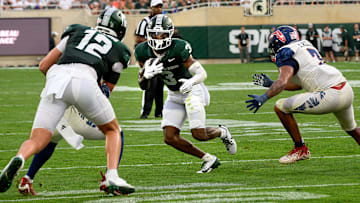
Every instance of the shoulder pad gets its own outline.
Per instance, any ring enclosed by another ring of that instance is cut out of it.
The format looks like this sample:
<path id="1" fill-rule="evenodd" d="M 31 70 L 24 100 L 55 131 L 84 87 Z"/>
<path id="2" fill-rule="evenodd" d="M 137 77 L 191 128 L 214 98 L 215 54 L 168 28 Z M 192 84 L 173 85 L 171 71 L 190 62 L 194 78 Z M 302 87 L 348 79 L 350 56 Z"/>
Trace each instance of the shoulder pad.
<path id="1" fill-rule="evenodd" d="M 61 38 L 62 39 L 67 36 L 71 33 L 79 30 L 89 28 L 89 27 L 78 24 L 72 24 L 65 28 L 65 30 L 62 35 Z"/>
<path id="2" fill-rule="evenodd" d="M 128 68 L 127 67 L 130 61 L 131 53 L 128 47 L 123 43 L 119 41 L 116 42 L 116 43 L 118 46 L 120 50 L 121 56 L 122 60 L 123 58 L 124 68 Z"/>
<path id="3" fill-rule="evenodd" d="M 188 59 L 192 52 L 192 48 L 190 44 L 187 41 L 179 39 L 173 39 L 174 47 L 175 52 L 177 56 L 180 56 L 182 61 L 184 62 Z"/>
<path id="4" fill-rule="evenodd" d="M 147 43 L 147 41 L 143 42 L 137 45 L 134 52 L 135 57 L 138 62 L 143 63 L 148 59 L 147 56 L 149 54 L 147 54 L 149 47 Z"/>
<path id="5" fill-rule="evenodd" d="M 294 54 L 294 51 L 290 48 L 286 47 L 281 49 L 280 49 L 278 53 L 276 55 L 276 64 L 279 68 L 279 65 L 283 63 L 283 62 L 292 58 Z"/>

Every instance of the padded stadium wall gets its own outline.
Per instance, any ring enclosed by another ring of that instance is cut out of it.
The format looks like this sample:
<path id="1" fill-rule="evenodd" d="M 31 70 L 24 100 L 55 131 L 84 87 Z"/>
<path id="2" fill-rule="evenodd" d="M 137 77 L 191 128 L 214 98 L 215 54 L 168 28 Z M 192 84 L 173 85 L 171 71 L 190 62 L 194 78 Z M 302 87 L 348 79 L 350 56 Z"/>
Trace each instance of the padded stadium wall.
<path id="1" fill-rule="evenodd" d="M 225 27 L 239 28 L 242 26 L 262 26 L 267 29 L 272 25 L 291 24 L 301 24 L 306 25 L 307 23 L 320 24 L 332 24 L 355 23 L 359 22 L 360 16 L 360 5 L 356 4 L 345 4 L 343 5 L 336 5 L 296 6 L 283 6 L 273 7 L 273 16 L 255 17 L 244 17 L 242 7 L 228 7 L 202 8 L 171 14 L 170 15 L 174 22 L 175 26 L 180 28 L 180 34 L 186 38 L 190 38 L 198 36 L 205 38 L 218 39 L 228 44 L 228 48 L 231 44 L 229 33 L 227 37 L 222 35 L 216 36 L 207 36 L 218 33 Z M 60 33 L 65 29 L 67 25 L 77 23 L 90 26 L 94 26 L 96 21 L 96 16 L 92 15 L 87 9 L 74 9 L 72 10 L 37 10 L 15 11 L 1 11 L 0 18 L 19 18 L 50 17 L 52 21 L 51 26 L 51 30 Z M 39 56 L 0 56 L 0 66 L 15 65 L 29 65 L 38 64 Z M 130 49 L 134 49 L 134 33 L 138 22 L 147 15 L 127 15 L 128 27 L 127 34 L 123 41 Z M 215 48 L 212 41 L 208 41 L 202 44 L 203 48 L 199 47 L 199 51 L 200 56 L 204 52 L 210 52 Z M 199 58 L 206 58 L 205 62 L 217 62 L 224 57 L 219 57 L 214 61 L 212 55 Z M 210 29 L 216 28 L 212 33 L 203 31 Z M 136 64 L 133 57 L 130 64 Z"/>

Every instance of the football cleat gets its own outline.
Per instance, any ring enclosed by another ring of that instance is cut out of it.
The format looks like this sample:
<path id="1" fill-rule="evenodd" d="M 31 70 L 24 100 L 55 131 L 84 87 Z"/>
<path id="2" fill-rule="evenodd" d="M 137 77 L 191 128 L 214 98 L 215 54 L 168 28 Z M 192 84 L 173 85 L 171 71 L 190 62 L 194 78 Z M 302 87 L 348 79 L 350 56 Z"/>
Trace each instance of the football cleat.
<path id="1" fill-rule="evenodd" d="M 102 178 L 100 185 L 100 190 L 105 192 L 107 194 L 113 194 L 114 196 L 123 195 L 129 194 L 135 192 L 135 188 L 131 185 L 126 182 L 126 181 L 119 177 L 115 178 L 108 178 L 101 172 L 100 171 Z"/>
<path id="2" fill-rule="evenodd" d="M 295 163 L 296 161 L 305 160 L 310 158 L 310 152 L 307 146 L 303 145 L 305 146 L 299 147 L 298 147 L 292 150 L 286 155 L 280 158 L 279 162 L 282 164 L 286 164 Z"/>
<path id="3" fill-rule="evenodd" d="M 204 161 L 202 165 L 201 170 L 197 171 L 197 173 L 208 173 L 212 171 L 212 169 L 213 169 L 217 168 L 220 164 L 220 162 L 218 158 L 216 156 L 210 155 L 210 158 L 208 160 Z"/>
<path id="4" fill-rule="evenodd" d="M 229 154 L 233 155 L 234 154 L 237 152 L 237 144 L 236 142 L 231 135 L 231 134 L 228 128 L 222 125 L 219 125 L 219 128 L 223 129 L 225 131 L 225 135 L 223 135 L 220 137 L 226 148 Z"/>
<path id="5" fill-rule="evenodd" d="M 23 167 L 25 162 L 24 159 L 18 156 L 16 156 L 12 158 L 8 164 L 2 171 L 0 175 L 0 192 L 4 192 L 8 190 L 10 187 L 14 178 L 17 174 Z"/>
<path id="6" fill-rule="evenodd" d="M 22 177 L 20 183 L 18 187 L 18 190 L 21 194 L 26 195 L 37 195 L 37 194 L 34 189 L 32 185 L 32 183 L 33 181 L 29 179 L 29 178 L 25 176 L 26 177 Z"/>

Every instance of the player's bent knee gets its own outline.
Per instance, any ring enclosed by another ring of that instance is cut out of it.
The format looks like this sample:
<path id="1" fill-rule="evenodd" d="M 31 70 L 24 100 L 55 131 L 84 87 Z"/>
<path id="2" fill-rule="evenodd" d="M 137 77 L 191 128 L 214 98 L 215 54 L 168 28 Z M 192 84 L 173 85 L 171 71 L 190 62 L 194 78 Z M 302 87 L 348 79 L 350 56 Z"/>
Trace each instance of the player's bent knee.
<path id="1" fill-rule="evenodd" d="M 280 99 L 276 101 L 275 106 L 277 109 L 284 113 L 290 113 L 290 111 L 286 101 L 288 99 Z"/>

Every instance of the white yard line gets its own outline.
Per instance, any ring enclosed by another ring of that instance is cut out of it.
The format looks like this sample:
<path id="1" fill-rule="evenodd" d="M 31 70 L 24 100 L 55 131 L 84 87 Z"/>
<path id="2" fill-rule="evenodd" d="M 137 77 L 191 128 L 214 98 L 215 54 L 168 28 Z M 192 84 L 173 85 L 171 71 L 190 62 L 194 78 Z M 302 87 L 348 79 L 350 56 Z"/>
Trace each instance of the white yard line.
<path id="1" fill-rule="evenodd" d="M 280 186 L 258 187 L 233 187 L 241 184 L 208 183 L 189 183 L 191 184 L 171 185 L 165 186 L 145 187 L 137 186 L 137 192 L 126 197 L 98 199 L 90 202 L 97 202 L 101 201 L 112 202 L 110 201 L 119 202 L 155 201 L 176 200 L 181 199 L 182 201 L 192 199 L 201 198 L 198 200 L 192 200 L 196 202 L 201 201 L 207 202 L 209 201 L 218 202 L 223 202 L 219 200 L 230 201 L 248 201 L 271 200 L 287 200 L 323 198 L 329 196 L 320 194 L 314 194 L 306 192 L 282 191 L 277 192 L 273 191 L 253 192 L 229 192 L 232 191 L 245 191 L 268 190 L 288 189 L 307 188 L 337 187 L 340 186 L 359 186 L 360 183 L 327 184 L 311 185 L 288 185 Z M 11 202 L 34 201 L 54 200 L 61 199 L 70 199 L 89 198 L 104 197 L 101 195 L 85 195 L 75 196 L 73 195 L 96 193 L 101 193 L 97 190 L 70 190 L 68 191 L 52 191 L 39 193 L 37 198 L 10 200 L 0 200 L 0 202 Z M 199 193 L 201 194 L 179 195 L 174 195 L 174 193 Z M 135 196 L 152 195 L 149 197 L 137 197 Z M 205 192 L 213 192 L 209 194 L 202 194 Z M 190 188 L 205 188 L 203 189 L 192 189 Z M 162 196 L 152 197 L 157 194 Z M 205 189 L 213 187 L 217 189 Z M 153 191 L 154 189 L 163 191 Z M 49 196 L 59 196 L 57 197 L 47 197 Z M 229 188 L 220 188 L 222 187 L 231 187 Z M 222 193 L 213 193 L 215 192 L 224 192 Z M 63 196 L 65 195 L 72 195 L 74 196 Z M 230 197 L 238 197 L 236 198 L 228 198 Z M 270 199 L 273 197 L 278 199 Z M 149 191 L 147 192 L 141 192 L 143 191 Z M 43 195 L 45 197 L 39 197 Z M 162 194 L 168 194 L 166 195 L 161 195 Z"/>
<path id="2" fill-rule="evenodd" d="M 126 165 L 124 164 L 120 164 L 119 167 L 145 167 L 164 166 L 168 166 L 185 165 L 196 164 L 200 164 L 203 162 L 178 162 L 176 163 L 169 163 L 149 164 L 130 164 Z M 48 168 L 42 168 L 39 170 L 64 170 L 83 169 L 102 168 L 106 168 L 105 164 L 100 166 L 80 166 L 68 167 Z M 265 162 L 278 161 L 278 158 L 274 159 L 265 159 L 245 160 L 232 160 L 226 161 L 228 160 L 222 160 L 221 162 L 222 164 L 233 163 L 238 163 L 259 162 Z M 311 159 L 336 159 L 351 158 L 360 157 L 360 155 L 345 155 L 343 156 L 329 156 L 315 157 L 311 157 Z M 27 171 L 27 169 L 24 169 L 20 171 Z"/>
<path id="3" fill-rule="evenodd" d="M 304 137 L 304 140 L 327 139 L 345 139 L 352 138 L 349 136 L 321 136 L 319 137 Z M 280 133 L 282 132 L 276 133 L 247 133 L 244 135 L 238 135 L 234 134 L 231 136 L 236 137 L 246 137 L 250 136 L 251 137 L 271 134 L 272 135 L 278 135 L 283 134 L 286 132 Z M 269 138 L 271 139 L 252 140 L 248 140 L 246 141 L 253 142 L 276 141 L 287 141 L 292 139 L 290 138 Z M 168 146 L 165 144 L 149 144 L 131 145 L 125 144 L 126 147 L 143 147 L 164 146 Z M 85 146 L 84 150 L 85 149 L 102 149 L 105 147 L 102 145 L 100 146 Z M 9 135 L 25 135 L 29 133 L 0 133 L 0 136 Z M 217 144 L 220 142 L 195 142 L 194 144 L 196 145 L 209 144 Z M 70 147 L 57 147 L 56 150 L 74 150 L 74 148 Z M 0 150 L 0 153 L 9 152 L 14 152 L 19 150 L 17 149 L 9 149 L 7 150 Z M 332 132 L 343 131 L 341 130 L 335 130 L 333 131 L 313 131 L 318 133 L 323 132 Z M 302 133 L 305 134 L 307 133 Z"/>

